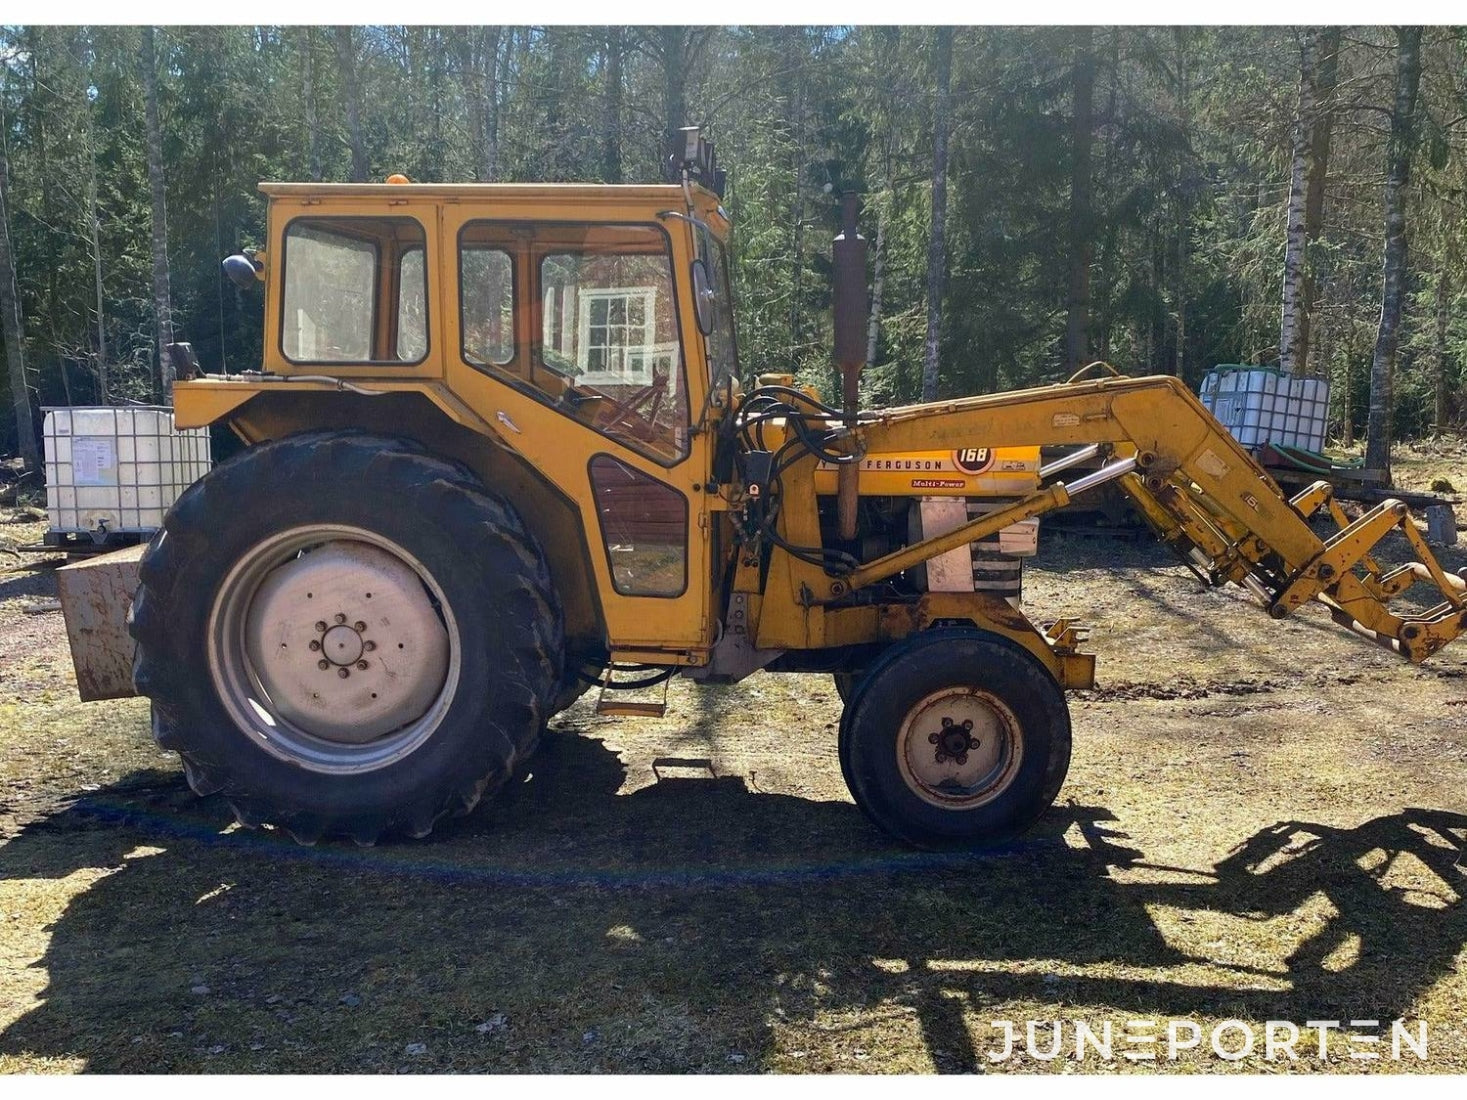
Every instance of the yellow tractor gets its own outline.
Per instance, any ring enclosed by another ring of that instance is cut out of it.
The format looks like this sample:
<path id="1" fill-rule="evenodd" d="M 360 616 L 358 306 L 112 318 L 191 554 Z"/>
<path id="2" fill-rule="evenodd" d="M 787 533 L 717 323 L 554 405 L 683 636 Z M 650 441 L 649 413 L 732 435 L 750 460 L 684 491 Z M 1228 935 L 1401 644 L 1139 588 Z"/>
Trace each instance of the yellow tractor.
<path id="1" fill-rule="evenodd" d="M 836 404 L 775 374 L 741 386 L 726 254 L 729 230 L 710 146 L 692 130 L 674 158 L 681 182 L 659 186 L 268 184 L 268 239 L 261 253 L 231 257 L 225 268 L 265 296 L 261 370 L 202 376 L 181 345 L 174 399 L 178 427 L 226 425 L 248 445 L 183 493 L 141 560 L 130 620 L 135 691 L 150 697 L 157 742 L 177 752 L 197 793 L 222 793 L 245 825 L 276 824 L 302 840 L 426 835 L 443 814 L 467 812 L 532 753 L 547 719 L 590 687 L 609 713 L 656 714 L 662 704 L 617 700 L 673 675 L 727 684 L 761 670 L 832 673 L 844 699 L 838 758 L 855 801 L 875 824 L 906 843 L 933 848 L 979 847 L 1023 831 L 1053 802 L 1065 778 L 1072 738 L 1064 690 L 1092 686 L 1094 665 L 1073 622 L 1031 623 L 1017 601 L 1018 560 L 1032 548 L 1033 521 L 1100 483 L 1114 482 L 1171 548 L 1210 582 L 1243 585 L 1275 619 L 1318 600 L 1343 624 L 1419 662 L 1467 626 L 1463 580 L 1440 569 L 1400 502 L 1388 501 L 1349 521 L 1322 482 L 1289 499 L 1176 378 L 1081 377 L 1043 388 L 872 412 L 855 401 L 864 344 L 864 252 L 851 209 L 835 249 L 835 356 L 844 384 Z M 1387 571 L 1370 554 L 1373 545 L 1399 529 L 1419 560 Z M 1387 605 L 1417 580 L 1439 590 L 1432 607 L 1401 615 Z"/>

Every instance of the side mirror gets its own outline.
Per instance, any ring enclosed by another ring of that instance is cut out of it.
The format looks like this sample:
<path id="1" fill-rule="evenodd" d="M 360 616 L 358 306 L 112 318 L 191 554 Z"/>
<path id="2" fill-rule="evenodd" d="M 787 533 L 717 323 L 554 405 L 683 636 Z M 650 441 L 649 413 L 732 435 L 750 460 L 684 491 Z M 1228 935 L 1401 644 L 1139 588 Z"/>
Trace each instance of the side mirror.
<path id="1" fill-rule="evenodd" d="M 715 322 L 714 312 L 716 293 L 711 284 L 706 263 L 701 259 L 697 259 L 692 262 L 691 269 L 692 285 L 697 323 L 704 336 L 710 335 L 713 330 Z"/>
<path id="2" fill-rule="evenodd" d="M 263 271 L 263 265 L 244 253 L 238 253 L 225 258 L 222 264 L 224 272 L 231 282 L 241 289 L 250 289 L 257 281 L 259 272 Z"/>

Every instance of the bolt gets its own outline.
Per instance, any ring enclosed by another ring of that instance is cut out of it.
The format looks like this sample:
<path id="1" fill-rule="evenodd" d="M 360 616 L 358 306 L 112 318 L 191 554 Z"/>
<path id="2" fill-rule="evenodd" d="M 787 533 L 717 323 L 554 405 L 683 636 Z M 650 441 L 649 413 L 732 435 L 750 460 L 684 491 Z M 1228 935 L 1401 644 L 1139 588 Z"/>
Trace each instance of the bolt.
<path id="1" fill-rule="evenodd" d="M 357 662 L 356 666 L 358 670 L 365 670 L 369 667 L 367 662 L 365 660 L 361 660 Z"/>
<path id="2" fill-rule="evenodd" d="M 327 624 L 323 621 L 317 621 L 315 625 L 316 632 L 324 633 L 327 629 Z"/>
<path id="3" fill-rule="evenodd" d="M 318 661 L 318 668 L 322 670 L 327 670 L 330 666 L 330 662 L 324 659 Z"/>
<path id="4" fill-rule="evenodd" d="M 1321 580 L 1328 580 L 1335 575 L 1335 569 L 1330 563 L 1321 563 L 1318 568 L 1318 575 Z"/>
<path id="5" fill-rule="evenodd" d="M 333 617 L 337 625 L 346 623 L 346 616 L 342 613 L 338 613 Z"/>
<path id="6" fill-rule="evenodd" d="M 321 645 L 319 641 L 313 640 L 309 644 L 309 649 L 312 651 L 318 651 L 321 649 Z"/>
<path id="7" fill-rule="evenodd" d="M 358 621 L 353 624 L 353 628 L 359 633 L 364 632 L 367 627 L 366 622 Z"/>
<path id="8" fill-rule="evenodd" d="M 350 676 L 350 670 L 344 667 L 340 668 L 338 673 L 339 677 L 344 679 Z"/>

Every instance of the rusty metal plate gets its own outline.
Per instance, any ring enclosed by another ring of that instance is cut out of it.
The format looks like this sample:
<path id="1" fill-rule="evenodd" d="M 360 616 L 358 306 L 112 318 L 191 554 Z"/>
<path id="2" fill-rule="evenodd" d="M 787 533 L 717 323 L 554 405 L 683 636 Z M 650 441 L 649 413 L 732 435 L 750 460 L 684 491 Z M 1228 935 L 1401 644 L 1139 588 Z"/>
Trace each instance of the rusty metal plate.
<path id="1" fill-rule="evenodd" d="M 56 571 L 59 593 L 81 701 L 92 701 L 136 696 L 132 681 L 134 643 L 127 630 L 127 615 L 138 584 L 139 563 L 147 546 L 139 545 L 64 566 Z"/>

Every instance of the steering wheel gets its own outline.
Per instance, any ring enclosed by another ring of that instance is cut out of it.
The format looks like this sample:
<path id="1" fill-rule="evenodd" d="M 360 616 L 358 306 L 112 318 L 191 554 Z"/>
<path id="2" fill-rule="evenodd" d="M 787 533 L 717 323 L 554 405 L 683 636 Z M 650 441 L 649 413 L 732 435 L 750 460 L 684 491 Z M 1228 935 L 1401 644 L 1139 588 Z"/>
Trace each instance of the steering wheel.
<path id="1" fill-rule="evenodd" d="M 611 433 L 640 413 L 643 406 L 650 404 L 648 411 L 642 415 L 645 422 L 650 425 L 655 422 L 667 392 L 670 370 L 654 367 L 652 382 L 642 388 L 623 401 L 603 394 L 602 398 L 611 404 L 616 410 L 611 418 L 599 425 L 601 431 Z"/>

